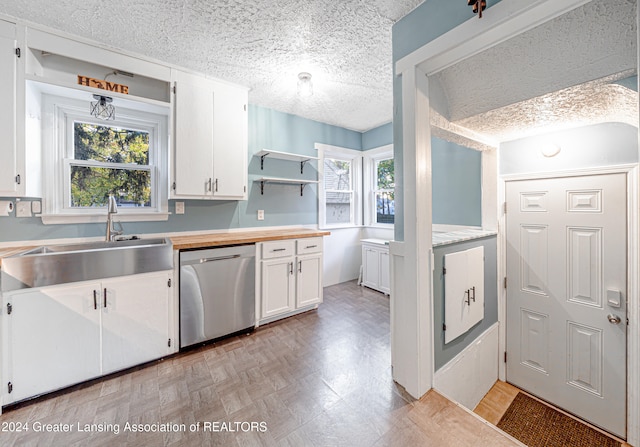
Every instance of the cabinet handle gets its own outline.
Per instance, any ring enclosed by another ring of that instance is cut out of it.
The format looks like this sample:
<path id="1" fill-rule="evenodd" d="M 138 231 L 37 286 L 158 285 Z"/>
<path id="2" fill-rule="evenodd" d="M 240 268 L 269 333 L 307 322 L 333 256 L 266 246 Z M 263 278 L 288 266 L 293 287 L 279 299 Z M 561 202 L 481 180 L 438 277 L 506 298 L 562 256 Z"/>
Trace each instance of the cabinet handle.
<path id="1" fill-rule="evenodd" d="M 302 271 L 302 261 L 298 261 L 298 272 L 301 273 Z"/>
<path id="2" fill-rule="evenodd" d="M 280 248 L 271 250 L 273 252 L 277 252 L 286 251 L 286 249 L 284 248 Z"/>
<path id="3" fill-rule="evenodd" d="M 475 285 L 474 287 L 470 287 L 472 288 L 470 289 L 473 293 L 471 297 L 470 297 L 473 302 L 477 301 L 476 300 L 476 298 Z"/>
<path id="4" fill-rule="evenodd" d="M 208 180 L 208 191 L 211 192 L 212 190 L 212 180 L 210 177 Z"/>
<path id="5" fill-rule="evenodd" d="M 104 288 L 104 293 L 103 291 L 104 299 L 104 308 L 108 307 L 107 306 L 107 288 Z"/>
<path id="6" fill-rule="evenodd" d="M 290 264 L 289 262 L 290 269 L 289 273 L 291 274 L 289 275 L 293 275 L 293 267 L 294 269 L 293 264 L 294 264 L 292 261 Z"/>
<path id="7" fill-rule="evenodd" d="M 307 249 L 315 248 L 318 246 L 316 245 L 311 245 L 304 247 Z"/>
<path id="8" fill-rule="evenodd" d="M 465 292 L 466 297 L 467 297 L 464 301 L 469 307 L 470 305 L 470 289 L 467 289 Z"/>
<path id="9" fill-rule="evenodd" d="M 93 296 L 94 306 L 94 310 L 97 310 L 97 291 L 95 290 L 93 290 Z"/>
<path id="10" fill-rule="evenodd" d="M 218 180 L 216 177 L 215 182 L 215 188 L 214 186 L 215 192 L 218 192 Z"/>

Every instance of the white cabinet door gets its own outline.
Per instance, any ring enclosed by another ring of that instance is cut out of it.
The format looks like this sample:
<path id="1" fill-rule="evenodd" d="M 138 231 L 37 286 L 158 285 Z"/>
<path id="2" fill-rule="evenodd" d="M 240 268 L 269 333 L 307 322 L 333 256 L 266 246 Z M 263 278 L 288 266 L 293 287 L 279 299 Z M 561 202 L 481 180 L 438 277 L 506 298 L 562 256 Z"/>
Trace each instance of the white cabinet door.
<path id="1" fill-rule="evenodd" d="M 294 268 L 294 258 L 290 257 L 262 261 L 262 307 L 261 318 L 267 318 L 294 310 L 295 303 L 294 302 L 295 283 Z"/>
<path id="2" fill-rule="evenodd" d="M 384 250 L 379 252 L 379 288 L 383 293 L 390 294 L 390 261 L 389 254 L 388 250 Z"/>
<path id="3" fill-rule="evenodd" d="M 174 166 L 173 172 L 175 185 L 174 195 L 179 196 L 206 199 L 246 199 L 247 182 L 248 118 L 247 110 L 248 94 L 246 89 L 208 79 L 202 77 L 174 70 L 173 77 L 175 84 L 175 113 L 174 117 L 175 131 Z"/>
<path id="4" fill-rule="evenodd" d="M 380 268 L 379 259 L 379 251 L 368 246 L 363 246 L 362 255 L 363 253 L 363 279 L 362 281 L 363 285 L 376 289 L 378 289 L 379 283 L 379 272 Z"/>
<path id="5" fill-rule="evenodd" d="M 0 146 L 0 196 L 5 195 L 13 196 L 17 194 L 19 187 L 16 176 L 20 174 L 17 168 L 16 135 L 16 80 L 17 58 L 15 53 L 16 43 L 16 28 L 14 24 L 0 20 L 0 81 L 0 129 L 0 135 L 2 135 L 2 142 Z"/>
<path id="6" fill-rule="evenodd" d="M 175 145 L 174 170 L 175 194 L 181 196 L 213 196 L 213 161 L 214 131 L 213 127 L 214 113 L 214 92 L 213 83 L 207 79 L 174 70 L 173 75 L 176 90 L 174 122 L 175 126 Z"/>
<path id="7" fill-rule="evenodd" d="M 248 149 L 247 145 L 248 125 L 247 111 L 248 93 L 245 89 L 235 87 L 219 83 L 214 83 L 214 112 L 213 116 L 214 130 L 213 137 L 214 141 L 213 170 L 214 183 L 213 190 L 214 196 L 221 198 L 234 198 L 241 199 L 245 198 L 247 182 L 247 155 Z"/>
<path id="8" fill-rule="evenodd" d="M 26 292 L 21 291 L 5 294 L 4 303 L 4 332 L 4 356 L 6 360 L 4 373 L 5 381 L 12 383 L 12 392 L 8 394 L 5 403 L 15 402 L 29 397 L 59 389 L 100 375 L 100 310 L 98 298 L 101 283 L 83 283 L 78 285 L 52 286 Z M 11 314 L 7 310 L 7 304 L 11 304 Z"/>
<path id="9" fill-rule="evenodd" d="M 312 255 L 302 256 L 297 258 L 297 275 L 296 308 L 322 303 L 322 256 L 319 254 Z"/>
<path id="10" fill-rule="evenodd" d="M 171 277 L 170 271 L 103 280 L 101 300 L 102 329 L 103 375 L 168 355 L 171 351 L 168 345 L 169 335 L 169 305 L 170 289 L 167 283 Z"/>

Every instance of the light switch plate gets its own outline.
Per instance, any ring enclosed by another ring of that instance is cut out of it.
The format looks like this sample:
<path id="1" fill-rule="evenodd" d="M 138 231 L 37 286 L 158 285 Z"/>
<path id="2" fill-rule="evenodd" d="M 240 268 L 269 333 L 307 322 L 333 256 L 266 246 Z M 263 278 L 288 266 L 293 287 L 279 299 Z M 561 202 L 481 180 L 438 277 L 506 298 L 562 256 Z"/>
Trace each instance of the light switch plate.
<path id="1" fill-rule="evenodd" d="M 16 217 L 32 217 L 31 206 L 31 201 L 20 201 L 16 203 Z"/>
<path id="2" fill-rule="evenodd" d="M 612 307 L 619 308 L 621 307 L 622 301 L 622 296 L 621 291 L 620 291 L 616 289 L 607 289 L 607 304 Z"/>
<path id="3" fill-rule="evenodd" d="M 257 213 L 257 220 L 261 221 L 264 220 L 264 210 L 258 210 Z"/>
<path id="4" fill-rule="evenodd" d="M 175 210 L 176 214 L 185 214 L 185 206 L 184 202 L 175 202 Z"/>

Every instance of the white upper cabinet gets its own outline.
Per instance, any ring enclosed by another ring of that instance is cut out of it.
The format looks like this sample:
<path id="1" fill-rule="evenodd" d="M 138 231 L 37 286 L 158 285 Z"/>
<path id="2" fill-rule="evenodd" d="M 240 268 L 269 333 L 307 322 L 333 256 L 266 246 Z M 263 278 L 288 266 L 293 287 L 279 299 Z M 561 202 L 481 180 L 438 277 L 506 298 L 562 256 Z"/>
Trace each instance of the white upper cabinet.
<path id="1" fill-rule="evenodd" d="M 175 107 L 174 122 L 175 128 L 172 189 L 172 197 L 199 199 L 245 200 L 247 196 L 247 158 L 248 130 L 247 106 L 248 94 L 247 89 L 172 69 L 172 79 L 175 90 Z"/>
<path id="2" fill-rule="evenodd" d="M 0 196 L 5 195 L 14 196 L 20 192 L 20 184 L 24 175 L 18 168 L 18 163 L 16 139 L 16 79 L 18 58 L 16 52 L 17 45 L 16 28 L 14 24 L 0 20 L 0 81 L 0 129 L 0 134 L 2 138 L 0 145 Z"/>

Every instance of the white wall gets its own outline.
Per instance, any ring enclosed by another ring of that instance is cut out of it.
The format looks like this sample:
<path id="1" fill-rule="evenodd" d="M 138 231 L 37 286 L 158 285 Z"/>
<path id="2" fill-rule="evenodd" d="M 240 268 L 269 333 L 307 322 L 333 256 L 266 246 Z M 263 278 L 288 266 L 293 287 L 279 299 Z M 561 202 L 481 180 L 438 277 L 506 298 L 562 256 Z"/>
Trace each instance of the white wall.
<path id="1" fill-rule="evenodd" d="M 331 235 L 324 238 L 324 260 L 323 283 L 324 287 L 356 279 L 358 278 L 361 264 L 361 247 L 360 240 L 367 238 L 376 238 L 386 240 L 393 240 L 393 228 L 353 227 L 354 228 L 334 229 L 330 229 Z"/>

